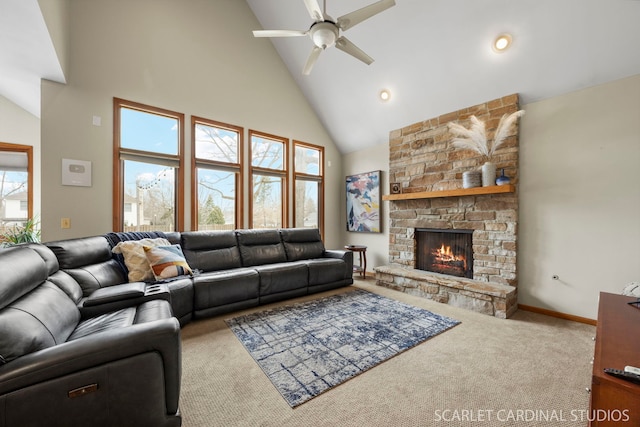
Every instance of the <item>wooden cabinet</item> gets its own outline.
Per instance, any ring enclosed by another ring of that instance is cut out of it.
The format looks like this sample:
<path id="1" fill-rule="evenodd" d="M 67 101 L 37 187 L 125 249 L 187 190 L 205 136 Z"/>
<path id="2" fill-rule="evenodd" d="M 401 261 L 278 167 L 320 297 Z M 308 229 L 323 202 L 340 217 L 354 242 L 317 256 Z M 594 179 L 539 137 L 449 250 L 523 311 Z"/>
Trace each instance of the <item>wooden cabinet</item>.
<path id="1" fill-rule="evenodd" d="M 589 418 L 591 427 L 616 426 L 624 425 L 635 426 L 640 426 L 640 385 L 604 373 L 604 368 L 613 368 L 623 370 L 626 365 L 640 367 L 640 309 L 626 303 L 637 298 L 601 292 L 600 296 L 593 369 Z"/>

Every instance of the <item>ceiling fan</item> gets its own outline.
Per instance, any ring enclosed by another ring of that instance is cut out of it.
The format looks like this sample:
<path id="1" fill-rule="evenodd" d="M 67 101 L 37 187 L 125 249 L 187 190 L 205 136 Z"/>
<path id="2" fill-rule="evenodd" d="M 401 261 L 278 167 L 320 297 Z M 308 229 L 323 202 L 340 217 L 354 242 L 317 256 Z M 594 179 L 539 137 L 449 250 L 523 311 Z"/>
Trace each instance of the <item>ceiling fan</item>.
<path id="1" fill-rule="evenodd" d="M 326 0 L 324 0 L 324 11 L 319 8 L 318 0 L 304 0 L 305 5 L 311 17 L 314 21 L 308 30 L 304 31 L 292 30 L 253 30 L 254 37 L 293 37 L 309 35 L 313 42 L 314 46 L 303 69 L 303 75 L 309 75 L 321 52 L 329 47 L 333 46 L 369 65 L 374 60 L 345 37 L 340 35 L 340 31 L 345 31 L 383 11 L 395 5 L 395 0 L 381 0 L 357 10 L 344 15 L 335 20 L 326 14 Z"/>

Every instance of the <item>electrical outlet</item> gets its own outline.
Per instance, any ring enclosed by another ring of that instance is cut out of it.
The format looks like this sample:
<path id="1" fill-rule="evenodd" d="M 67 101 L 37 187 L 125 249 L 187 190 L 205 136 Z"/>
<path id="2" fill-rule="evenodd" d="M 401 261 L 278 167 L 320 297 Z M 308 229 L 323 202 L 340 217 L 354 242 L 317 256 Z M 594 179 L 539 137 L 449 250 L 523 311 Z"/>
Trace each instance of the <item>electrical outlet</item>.
<path id="1" fill-rule="evenodd" d="M 61 228 L 64 229 L 69 229 L 71 226 L 70 222 L 70 218 L 61 218 Z"/>

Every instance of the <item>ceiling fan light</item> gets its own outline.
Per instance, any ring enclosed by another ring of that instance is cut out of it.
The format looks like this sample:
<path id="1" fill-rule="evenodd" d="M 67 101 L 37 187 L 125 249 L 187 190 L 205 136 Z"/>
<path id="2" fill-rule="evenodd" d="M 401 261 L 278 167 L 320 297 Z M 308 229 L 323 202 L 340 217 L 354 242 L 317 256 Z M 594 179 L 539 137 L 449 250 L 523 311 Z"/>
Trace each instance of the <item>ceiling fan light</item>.
<path id="1" fill-rule="evenodd" d="M 311 29 L 311 37 L 314 44 L 320 48 L 325 49 L 333 45 L 338 37 L 338 31 L 337 27 L 333 24 L 328 22 L 321 22 L 314 25 Z"/>
<path id="2" fill-rule="evenodd" d="M 508 49 L 512 42 L 512 36 L 509 34 L 505 33 L 498 36 L 494 41 L 492 46 L 494 51 L 499 53 L 504 51 Z"/>

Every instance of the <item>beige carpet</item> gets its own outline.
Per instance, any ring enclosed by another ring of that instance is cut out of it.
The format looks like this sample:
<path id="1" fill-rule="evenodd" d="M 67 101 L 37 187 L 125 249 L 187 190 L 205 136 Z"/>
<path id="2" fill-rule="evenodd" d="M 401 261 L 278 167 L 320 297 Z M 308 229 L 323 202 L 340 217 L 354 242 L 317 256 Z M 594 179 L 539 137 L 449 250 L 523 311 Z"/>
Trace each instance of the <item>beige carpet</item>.
<path id="1" fill-rule="evenodd" d="M 519 310 L 510 320 L 498 319 L 375 286 L 372 281 L 357 280 L 355 286 L 459 320 L 462 324 L 411 349 L 332 389 L 294 409 L 290 407 L 223 321 L 227 317 L 263 310 L 266 306 L 191 323 L 183 329 L 183 373 L 180 405 L 184 427 L 241 426 L 461 426 L 466 425 L 501 426 L 586 426 L 588 403 L 586 388 L 590 386 L 595 327 Z M 352 287 L 274 304 L 283 305 L 349 291 Z"/>

